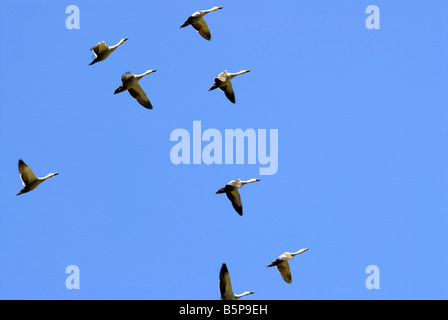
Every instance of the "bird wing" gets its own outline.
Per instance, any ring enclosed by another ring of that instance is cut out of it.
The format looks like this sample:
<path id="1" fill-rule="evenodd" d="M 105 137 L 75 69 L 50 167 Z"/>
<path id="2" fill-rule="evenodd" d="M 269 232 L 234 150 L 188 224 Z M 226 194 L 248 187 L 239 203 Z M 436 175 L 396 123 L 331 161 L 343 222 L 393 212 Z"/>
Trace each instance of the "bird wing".
<path id="1" fill-rule="evenodd" d="M 241 201 L 240 193 L 239 193 L 237 188 L 227 185 L 226 188 L 226 194 L 228 198 L 231 202 L 234 208 L 237 212 L 238 214 L 242 216 L 243 214 L 242 202 Z"/>
<path id="2" fill-rule="evenodd" d="M 227 72 L 226 70 L 222 72 L 216 77 L 215 78 L 215 82 L 217 85 L 222 83 L 226 81 L 227 79 Z M 217 82 L 218 80 L 219 82 L 219 83 Z"/>
<path id="3" fill-rule="evenodd" d="M 192 22 L 191 24 L 199 33 L 202 37 L 208 40 L 211 40 L 211 34 L 209 29 L 204 19 L 201 18 L 196 21 Z"/>
<path id="4" fill-rule="evenodd" d="M 93 47 L 91 49 L 97 56 L 101 53 L 107 50 L 108 50 L 108 46 L 106 45 L 104 41 L 98 43 Z"/>
<path id="5" fill-rule="evenodd" d="M 219 285 L 220 289 L 221 297 L 222 301 L 224 299 L 226 295 L 233 294 L 233 290 L 232 287 L 228 270 L 226 265 L 225 262 L 222 266 L 219 277 L 220 281 Z"/>
<path id="6" fill-rule="evenodd" d="M 121 81 L 123 82 L 133 77 L 133 74 L 129 73 L 131 72 L 128 72 L 124 73 L 121 77 Z"/>
<path id="7" fill-rule="evenodd" d="M 233 87 L 230 81 L 228 81 L 222 86 L 218 88 L 225 92 L 225 94 L 228 99 L 233 103 L 235 103 L 235 96 L 234 92 Z"/>
<path id="8" fill-rule="evenodd" d="M 282 277 L 287 283 L 291 283 L 292 282 L 292 278 L 288 261 L 282 261 L 277 264 L 277 267 Z"/>
<path id="9" fill-rule="evenodd" d="M 137 82 L 134 86 L 129 89 L 128 90 L 131 96 L 135 99 L 143 106 L 148 109 L 152 109 L 153 107 L 151 104 L 151 103 L 145 93 L 141 87 Z"/>
<path id="10" fill-rule="evenodd" d="M 19 160 L 19 169 L 20 177 L 24 186 L 25 186 L 37 180 L 37 178 L 31 169 L 27 166 L 23 160 Z"/>

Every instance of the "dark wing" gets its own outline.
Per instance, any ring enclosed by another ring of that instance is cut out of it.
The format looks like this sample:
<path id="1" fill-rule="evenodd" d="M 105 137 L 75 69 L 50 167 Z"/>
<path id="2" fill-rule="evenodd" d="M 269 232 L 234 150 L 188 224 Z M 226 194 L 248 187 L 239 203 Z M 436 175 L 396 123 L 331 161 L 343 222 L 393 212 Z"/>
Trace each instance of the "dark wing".
<path id="1" fill-rule="evenodd" d="M 226 194 L 228 198 L 231 202 L 234 208 L 241 217 L 243 215 L 243 211 L 241 199 L 240 195 L 237 188 L 227 185 L 226 186 L 225 191 L 226 189 Z"/>
<path id="2" fill-rule="evenodd" d="M 202 37 L 208 40 L 211 40 L 211 34 L 209 29 L 204 19 L 201 18 L 196 21 L 192 22 L 191 24 L 199 33 Z"/>
<path id="3" fill-rule="evenodd" d="M 137 82 L 132 88 L 128 89 L 128 91 L 132 97 L 138 101 L 141 105 L 148 109 L 152 109 L 153 107 L 151 103 L 143 90 L 139 84 Z"/>
<path id="4" fill-rule="evenodd" d="M 220 271 L 220 275 L 219 277 L 220 281 L 219 285 L 220 289 L 221 299 L 222 301 L 224 299 L 226 294 L 233 294 L 233 290 L 231 284 L 229 273 L 227 267 L 225 263 L 224 262 Z"/>
<path id="5" fill-rule="evenodd" d="M 37 178 L 33 172 L 25 163 L 21 158 L 18 165 L 19 169 L 20 177 L 24 186 L 28 185 L 33 182 L 37 180 Z"/>
<path id="6" fill-rule="evenodd" d="M 285 282 L 290 283 L 292 282 L 292 278 L 288 261 L 282 261 L 277 264 L 277 267 L 281 275 Z"/>
<path id="7" fill-rule="evenodd" d="M 224 86 L 219 87 L 225 94 L 228 99 L 233 103 L 235 103 L 235 96 L 234 91 L 232 85 L 230 81 L 227 81 Z"/>

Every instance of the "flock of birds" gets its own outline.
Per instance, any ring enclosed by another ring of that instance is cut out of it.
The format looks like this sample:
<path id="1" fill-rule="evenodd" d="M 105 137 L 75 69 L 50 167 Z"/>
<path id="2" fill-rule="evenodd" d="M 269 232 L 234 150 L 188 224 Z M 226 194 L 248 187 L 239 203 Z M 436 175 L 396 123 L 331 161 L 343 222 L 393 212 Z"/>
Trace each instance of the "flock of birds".
<path id="1" fill-rule="evenodd" d="M 135 75 L 129 72 L 123 74 L 121 78 L 122 84 L 115 90 L 114 94 L 126 91 L 145 108 L 152 110 L 153 106 L 144 91 L 138 83 L 141 78 L 157 71 L 155 70 L 149 70 L 139 75 Z M 241 198 L 239 190 L 243 185 L 260 181 L 260 179 L 250 179 L 246 181 L 235 179 L 226 184 L 223 188 L 219 189 L 215 194 L 220 194 L 225 193 L 237 213 L 241 216 L 243 215 L 243 210 Z M 51 173 L 44 177 L 38 178 L 27 164 L 20 158 L 18 165 L 20 175 L 23 185 L 22 189 L 17 196 L 31 191 L 38 187 L 41 183 L 50 178 L 59 174 L 57 173 Z M 220 7 L 214 7 L 208 10 L 201 10 L 194 13 L 182 24 L 180 29 L 191 25 L 204 39 L 211 40 L 211 33 L 203 17 L 208 13 L 222 9 L 224 7 Z M 243 70 L 236 73 L 223 72 L 214 78 L 215 83 L 210 87 L 209 91 L 219 89 L 223 91 L 228 99 L 235 104 L 235 96 L 231 81 L 236 76 L 249 72 L 251 70 Z M 254 293 L 254 291 L 247 291 L 241 294 L 236 294 L 233 292 L 228 269 L 225 263 L 221 267 L 219 278 L 220 282 L 219 285 L 221 296 L 221 300 L 236 300 L 244 296 L 249 295 Z M 295 255 L 301 254 L 309 249 L 307 247 L 296 252 L 285 252 L 266 267 L 272 267 L 276 266 L 284 281 L 288 283 L 292 283 L 292 278 L 288 260 L 292 260 Z M 115 46 L 107 46 L 104 41 L 97 44 L 91 49 L 95 55 L 94 60 L 88 65 L 92 65 L 105 60 L 120 46 L 129 38 L 123 38 Z"/>

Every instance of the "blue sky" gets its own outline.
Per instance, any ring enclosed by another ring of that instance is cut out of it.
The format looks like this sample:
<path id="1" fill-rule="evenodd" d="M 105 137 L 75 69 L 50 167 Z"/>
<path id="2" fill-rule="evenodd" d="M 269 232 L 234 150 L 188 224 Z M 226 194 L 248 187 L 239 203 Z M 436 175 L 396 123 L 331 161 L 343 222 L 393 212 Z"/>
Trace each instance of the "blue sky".
<path id="1" fill-rule="evenodd" d="M 0 164 L 0 299 L 219 299 L 218 276 L 223 261 L 227 264 L 235 292 L 256 291 L 247 299 L 448 299 L 447 257 L 448 127 L 447 1 L 243 1 L 128 1 L 126 7 L 119 1 L 79 1 L 17 1 L 4 3 L 0 13 L 2 45 L 0 56 L 0 140 L 2 148 Z M 182 127 L 192 133 L 193 121 L 201 121 L 202 129 L 279 129 L 278 172 L 274 175 L 259 176 L 259 164 L 227 165 L 175 165 L 170 161 L 171 131 Z M 140 74 L 149 69 L 158 70 L 139 81 L 155 108 L 147 111 L 126 93 L 112 95 L 125 71 Z M 17 169 L 17 159 L 23 159 L 39 177 L 55 171 L 60 173 L 31 192 L 17 197 L 22 186 Z M 239 217 L 225 196 L 214 193 L 234 178 L 263 180 L 240 189 L 245 213 Z M 234 72 L 251 68 L 251 72 L 232 79 L 237 102 L 232 105 L 220 91 L 207 92 L 215 76 L 224 70 Z M 223 9 L 205 16 L 213 37 L 209 42 L 191 28 L 178 29 L 191 13 L 221 4 Z M 293 284 L 284 283 L 276 269 L 265 267 L 282 253 L 306 247 L 310 249 L 290 262 Z M 88 50 L 100 40 L 112 45 L 126 36 L 130 38 L 105 61 L 88 67 L 93 55 Z M 80 30 L 67 30 L 65 8 L 73 3 L 80 8 Z M 365 7 L 373 4 L 380 8 L 380 30 L 367 30 Z M 75 264 L 80 270 L 80 290 L 67 290 L 65 268 Z M 368 290 L 365 285 L 368 265 L 377 265 L 380 271 L 380 289 Z"/>

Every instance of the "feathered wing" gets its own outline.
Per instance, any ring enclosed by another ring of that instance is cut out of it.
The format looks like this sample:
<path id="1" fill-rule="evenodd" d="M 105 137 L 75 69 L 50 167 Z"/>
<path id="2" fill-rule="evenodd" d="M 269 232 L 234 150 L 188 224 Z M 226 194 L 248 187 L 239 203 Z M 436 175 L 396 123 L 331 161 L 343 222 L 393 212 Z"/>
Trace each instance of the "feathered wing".
<path id="1" fill-rule="evenodd" d="M 153 107 L 147 96 L 139 84 L 138 83 L 128 90 L 131 96 L 135 99 L 144 107 L 148 109 L 152 109 Z"/>
<path id="2" fill-rule="evenodd" d="M 133 77 L 133 74 L 129 73 L 131 72 L 128 72 L 124 73 L 121 77 L 121 81 L 123 82 Z"/>
<path id="3" fill-rule="evenodd" d="M 292 278 L 288 261 L 282 261 L 277 264 L 278 271 L 280 272 L 280 273 L 285 282 L 290 283 L 292 282 Z"/>
<path id="4" fill-rule="evenodd" d="M 102 42 L 100 42 L 90 49 L 98 56 L 101 53 L 107 50 L 108 48 L 104 41 Z"/>
<path id="5" fill-rule="evenodd" d="M 201 18 L 196 21 L 192 22 L 191 24 L 199 33 L 202 37 L 208 40 L 211 40 L 211 34 L 207 24 L 206 24 L 205 20 Z"/>
<path id="6" fill-rule="evenodd" d="M 238 214 L 242 216 L 243 215 L 243 211 L 241 197 L 239 192 L 237 188 L 233 187 L 228 187 L 227 185 L 226 190 L 226 194 L 228 198 L 231 202 L 234 208 L 237 212 Z"/>
<path id="7" fill-rule="evenodd" d="M 231 294 L 233 294 L 233 290 L 232 287 L 228 270 L 226 264 L 224 263 L 220 271 L 220 282 L 219 284 L 220 288 L 221 300 L 224 300 L 226 295 Z"/>
<path id="8" fill-rule="evenodd" d="M 233 103 L 235 103 L 236 102 L 233 87 L 230 81 L 227 81 L 224 86 L 219 87 L 225 94 L 228 99 Z"/>
<path id="9" fill-rule="evenodd" d="M 22 182 L 24 186 L 28 185 L 37 180 L 37 178 L 31 169 L 26 165 L 24 161 L 20 159 L 19 162 L 19 171 Z"/>
<path id="10" fill-rule="evenodd" d="M 222 72 L 216 77 L 215 78 L 215 82 L 218 86 L 218 81 L 219 83 L 220 84 L 226 81 L 227 79 L 227 72 L 226 70 Z"/>

